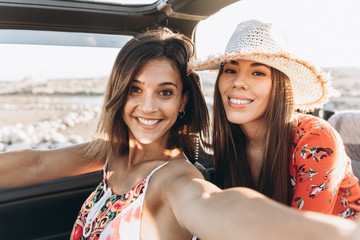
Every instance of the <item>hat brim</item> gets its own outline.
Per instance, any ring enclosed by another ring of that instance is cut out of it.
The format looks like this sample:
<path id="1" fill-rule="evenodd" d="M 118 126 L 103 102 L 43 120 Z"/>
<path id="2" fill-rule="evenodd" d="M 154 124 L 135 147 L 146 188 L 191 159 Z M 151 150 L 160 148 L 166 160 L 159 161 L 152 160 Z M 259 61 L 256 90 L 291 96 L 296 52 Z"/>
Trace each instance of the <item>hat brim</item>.
<path id="1" fill-rule="evenodd" d="M 262 63 L 272 67 L 282 72 L 288 76 L 290 80 L 293 92 L 294 102 L 295 108 L 306 112 L 311 111 L 317 108 L 321 108 L 328 100 L 331 87 L 330 80 L 331 78 L 329 74 L 317 68 L 305 61 L 294 58 L 285 53 L 270 54 L 262 53 L 230 53 L 217 56 L 209 56 L 206 60 L 193 63 L 190 64 L 191 69 L 195 71 L 201 71 L 206 70 L 219 69 L 221 63 L 233 60 L 248 60 Z"/>

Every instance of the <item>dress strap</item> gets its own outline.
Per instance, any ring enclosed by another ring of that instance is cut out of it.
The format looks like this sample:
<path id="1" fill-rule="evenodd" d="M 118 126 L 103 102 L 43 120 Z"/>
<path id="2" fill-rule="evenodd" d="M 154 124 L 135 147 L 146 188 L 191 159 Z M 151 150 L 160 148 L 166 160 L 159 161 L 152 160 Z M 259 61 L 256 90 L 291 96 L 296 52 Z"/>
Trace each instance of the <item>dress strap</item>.
<path id="1" fill-rule="evenodd" d="M 149 180 L 154 173 L 161 168 L 169 163 L 169 161 L 166 162 L 160 165 L 151 171 L 151 173 L 147 176 L 146 180 L 149 181 Z"/>
<path id="2" fill-rule="evenodd" d="M 154 173 L 160 169 L 164 166 L 168 164 L 170 162 L 168 161 L 160 165 L 151 171 L 151 172 L 146 178 L 146 182 L 145 187 L 143 191 L 143 193 L 144 197 L 145 197 L 149 184 L 150 179 Z"/>
<path id="3" fill-rule="evenodd" d="M 103 178 L 105 181 L 106 177 L 106 173 L 108 164 L 108 157 L 106 157 L 106 160 L 103 166 L 103 170 L 102 168 L 103 172 Z"/>

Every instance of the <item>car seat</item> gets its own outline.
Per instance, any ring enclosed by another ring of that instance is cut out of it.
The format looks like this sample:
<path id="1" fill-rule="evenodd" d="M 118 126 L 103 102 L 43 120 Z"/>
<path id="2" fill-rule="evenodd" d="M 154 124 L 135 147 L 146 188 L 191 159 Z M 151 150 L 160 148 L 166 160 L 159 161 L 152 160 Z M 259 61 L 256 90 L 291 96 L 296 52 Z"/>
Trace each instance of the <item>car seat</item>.
<path id="1" fill-rule="evenodd" d="M 331 116 L 327 121 L 338 131 L 342 138 L 344 143 L 346 152 L 352 161 L 352 167 L 355 175 L 360 179 L 360 110 L 346 110 L 337 112 Z"/>

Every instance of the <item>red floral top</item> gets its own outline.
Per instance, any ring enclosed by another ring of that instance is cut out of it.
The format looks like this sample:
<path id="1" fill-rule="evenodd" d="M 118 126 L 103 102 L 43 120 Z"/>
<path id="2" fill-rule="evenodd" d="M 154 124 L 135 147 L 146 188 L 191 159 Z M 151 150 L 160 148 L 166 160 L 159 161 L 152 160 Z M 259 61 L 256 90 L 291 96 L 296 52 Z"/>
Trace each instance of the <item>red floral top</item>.
<path id="1" fill-rule="evenodd" d="M 344 146 L 340 136 L 326 121 L 309 115 L 304 115 L 300 114 L 297 118 L 298 122 L 294 138 L 294 144 L 292 148 L 292 156 L 290 164 L 290 174 L 292 190 L 292 201 L 291 206 L 298 209 L 314 211 L 327 214 L 338 215 L 345 218 L 354 219 L 360 210 L 360 189 L 358 180 L 352 172 L 351 161 L 345 152 Z"/>

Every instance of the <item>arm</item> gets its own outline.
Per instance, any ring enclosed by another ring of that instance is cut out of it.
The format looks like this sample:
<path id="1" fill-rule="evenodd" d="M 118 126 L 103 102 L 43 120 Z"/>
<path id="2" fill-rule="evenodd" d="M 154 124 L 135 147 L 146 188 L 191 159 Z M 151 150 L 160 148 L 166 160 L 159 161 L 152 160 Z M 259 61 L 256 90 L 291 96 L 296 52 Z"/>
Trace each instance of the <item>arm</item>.
<path id="1" fill-rule="evenodd" d="M 307 238 L 312 239 L 357 239 L 360 233 L 360 226 L 356 227 L 356 223 L 336 217 L 307 212 L 303 213 L 284 206 L 254 191 L 247 188 L 233 188 L 223 191 L 195 174 L 188 172 L 187 174 L 177 175 L 168 182 L 165 190 L 169 202 L 180 225 L 201 239 L 209 240 L 216 239 L 256 239 L 270 238 L 271 239 L 303 239 Z"/>
<path id="2" fill-rule="evenodd" d="M 344 178 L 348 161 L 342 141 L 339 135 L 330 125 L 322 121 L 316 120 L 302 125 L 301 124 L 296 136 L 299 140 L 297 145 L 294 150 L 293 158 L 291 162 L 291 166 L 292 184 L 294 189 L 292 202 L 291 206 L 298 209 L 307 210 L 330 214 L 333 212 L 334 206 L 337 200 L 339 191 L 345 191 L 340 188 L 341 183 Z"/>
<path id="3" fill-rule="evenodd" d="M 63 148 L 43 151 L 37 150 L 23 150 L 1 153 L 0 156 L 0 188 L 6 188 L 22 186 L 33 184 L 57 178 L 82 174 L 100 169 L 103 163 L 104 162 L 98 163 L 91 162 L 92 159 L 85 158 L 85 149 L 88 143 L 84 143 Z"/>

